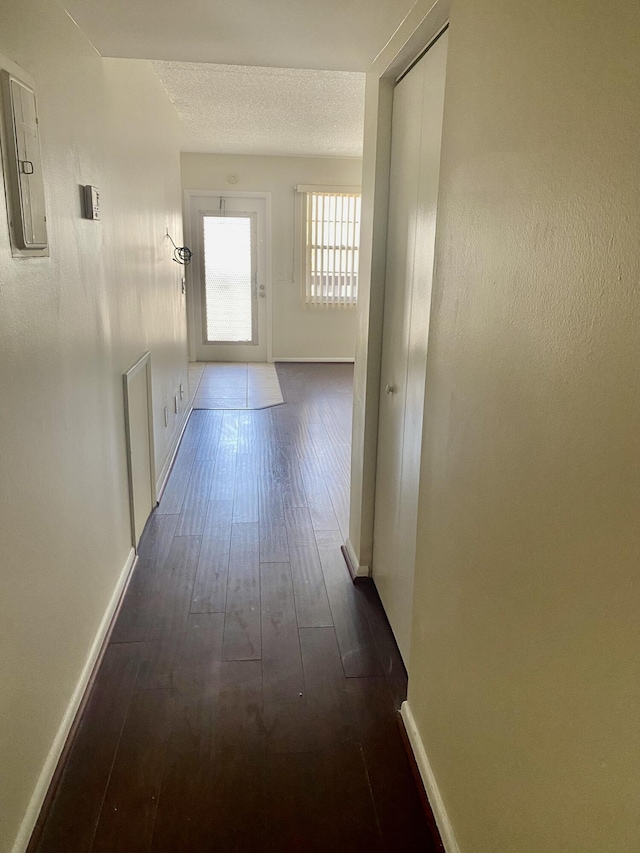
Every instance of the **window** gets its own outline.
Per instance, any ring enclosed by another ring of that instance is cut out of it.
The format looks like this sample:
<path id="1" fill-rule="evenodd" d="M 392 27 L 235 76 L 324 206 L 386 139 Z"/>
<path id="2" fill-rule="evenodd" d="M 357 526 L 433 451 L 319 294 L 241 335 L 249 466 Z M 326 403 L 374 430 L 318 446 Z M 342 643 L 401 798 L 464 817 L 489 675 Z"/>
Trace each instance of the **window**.
<path id="1" fill-rule="evenodd" d="M 297 191 L 302 194 L 303 250 L 303 264 L 304 300 L 307 305 L 326 306 L 355 306 L 357 301 L 361 197 L 359 187 L 330 187 L 298 186 Z"/>
<path id="2" fill-rule="evenodd" d="M 202 217 L 203 252 L 205 286 L 204 291 L 205 339 L 207 343 L 235 343 L 252 344 L 257 342 L 256 305 L 256 287 L 255 214 L 227 213 L 223 215 L 205 212 Z"/>

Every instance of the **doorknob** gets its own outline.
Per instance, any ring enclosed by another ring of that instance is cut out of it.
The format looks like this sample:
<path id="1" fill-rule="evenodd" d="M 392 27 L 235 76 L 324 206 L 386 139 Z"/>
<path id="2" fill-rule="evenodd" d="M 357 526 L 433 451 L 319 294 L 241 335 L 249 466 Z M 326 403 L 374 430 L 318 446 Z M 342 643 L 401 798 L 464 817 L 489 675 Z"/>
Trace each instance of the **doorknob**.
<path id="1" fill-rule="evenodd" d="M 392 394 L 396 392 L 396 388 L 395 386 L 391 384 L 387 384 L 385 388 L 385 391 L 387 395 L 388 395 Z"/>

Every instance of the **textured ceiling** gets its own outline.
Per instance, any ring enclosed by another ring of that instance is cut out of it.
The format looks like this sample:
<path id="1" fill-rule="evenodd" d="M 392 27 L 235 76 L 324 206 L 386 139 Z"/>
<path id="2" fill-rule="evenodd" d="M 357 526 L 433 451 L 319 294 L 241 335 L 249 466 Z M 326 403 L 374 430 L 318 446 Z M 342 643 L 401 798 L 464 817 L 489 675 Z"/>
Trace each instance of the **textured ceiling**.
<path id="1" fill-rule="evenodd" d="M 153 62 L 154 67 L 180 116 L 182 131 L 182 151 L 195 152 L 282 155 L 295 156 L 335 156 L 360 157 L 362 153 L 365 74 L 358 73 L 249 67 L 194 63 Z"/>
<path id="2" fill-rule="evenodd" d="M 103 56 L 296 68 L 365 71 L 412 7 L 414 0 L 232 0 L 127 0 L 61 0 L 66 9 Z"/>

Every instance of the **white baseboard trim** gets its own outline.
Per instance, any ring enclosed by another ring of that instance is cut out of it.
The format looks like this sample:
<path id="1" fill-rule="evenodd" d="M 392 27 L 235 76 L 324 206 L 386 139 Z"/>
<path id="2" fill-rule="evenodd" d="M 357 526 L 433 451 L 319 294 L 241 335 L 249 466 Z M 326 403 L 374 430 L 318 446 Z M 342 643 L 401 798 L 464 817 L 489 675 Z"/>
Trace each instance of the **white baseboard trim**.
<path id="1" fill-rule="evenodd" d="M 137 559 L 134 549 L 132 547 L 119 577 L 92 643 L 84 665 L 35 787 L 13 846 L 11 853 L 25 853 L 70 731 L 90 680 L 121 597 L 133 570 Z"/>
<path id="2" fill-rule="evenodd" d="M 446 853 L 460 853 L 459 848 L 434 775 L 412 713 L 407 700 L 402 705 L 400 711 L 412 749 L 425 789 Z"/>
<path id="3" fill-rule="evenodd" d="M 191 402 L 185 410 L 180 428 L 176 432 L 169 453 L 158 478 L 156 485 L 156 490 L 157 502 L 159 503 L 168 480 L 169 475 L 190 416 L 193 410 L 193 406 Z"/>
<path id="4" fill-rule="evenodd" d="M 272 361 L 276 363 L 283 362 L 287 363 L 289 362 L 296 363 L 294 362 L 309 363 L 354 363 L 355 359 L 353 358 L 327 357 L 282 357 L 274 356 Z"/>
<path id="5" fill-rule="evenodd" d="M 351 540 L 347 538 L 345 545 L 350 563 L 356 577 L 370 577 L 370 567 L 366 565 L 361 565 Z"/>

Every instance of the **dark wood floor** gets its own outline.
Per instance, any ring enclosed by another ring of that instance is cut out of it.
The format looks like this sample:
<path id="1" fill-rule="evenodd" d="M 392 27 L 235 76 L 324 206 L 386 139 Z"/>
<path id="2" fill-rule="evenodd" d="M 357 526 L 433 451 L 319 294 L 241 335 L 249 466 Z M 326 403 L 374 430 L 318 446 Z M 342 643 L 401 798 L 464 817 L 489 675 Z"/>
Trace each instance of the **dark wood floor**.
<path id="1" fill-rule="evenodd" d="M 285 406 L 259 411 L 195 411 L 190 419 L 168 486 L 144 533 L 137 566 L 37 847 L 40 853 L 222 851 L 355 851 L 436 851 L 397 726 L 396 711 L 406 692 L 406 675 L 372 582 L 351 584 L 340 550 L 347 532 L 352 369 L 347 365 L 295 365 L 278 366 Z"/>

